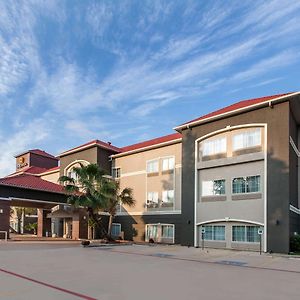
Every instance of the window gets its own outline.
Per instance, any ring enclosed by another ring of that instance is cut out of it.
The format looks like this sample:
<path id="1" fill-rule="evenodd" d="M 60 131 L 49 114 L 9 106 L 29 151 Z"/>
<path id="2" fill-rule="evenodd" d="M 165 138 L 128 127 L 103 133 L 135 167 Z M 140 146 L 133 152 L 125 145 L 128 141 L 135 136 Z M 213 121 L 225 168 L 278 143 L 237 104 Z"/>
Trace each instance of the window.
<path id="1" fill-rule="evenodd" d="M 215 155 L 221 153 L 226 153 L 226 137 L 221 138 L 204 141 L 202 145 L 202 156 L 208 156 Z"/>
<path id="2" fill-rule="evenodd" d="M 173 243 L 174 241 L 175 228 L 174 224 L 146 224 L 145 240 L 148 241 L 152 238 L 154 242 L 170 242 L 170 238 L 171 239 Z M 167 239 L 167 241 L 162 240 L 164 239 Z"/>
<path id="3" fill-rule="evenodd" d="M 162 201 L 165 202 L 173 202 L 174 200 L 174 190 L 166 190 L 168 191 L 163 191 L 162 196 Z"/>
<path id="4" fill-rule="evenodd" d="M 112 223 L 111 234 L 113 236 L 117 236 L 118 238 L 121 234 L 121 224 L 119 223 Z"/>
<path id="5" fill-rule="evenodd" d="M 162 230 L 161 237 L 164 238 L 173 239 L 174 235 L 174 225 L 162 225 Z"/>
<path id="6" fill-rule="evenodd" d="M 223 241 L 225 240 L 225 226 L 213 226 L 207 225 L 209 226 L 203 226 L 202 228 L 206 229 L 205 230 L 204 236 L 204 240 L 208 240 Z"/>
<path id="7" fill-rule="evenodd" d="M 121 176 L 121 169 L 119 168 L 113 168 L 112 170 L 112 174 L 113 178 L 120 178 Z"/>
<path id="8" fill-rule="evenodd" d="M 232 241 L 237 242 L 243 242 L 258 243 L 260 238 L 258 232 L 259 226 L 232 226 Z"/>
<path id="9" fill-rule="evenodd" d="M 203 181 L 202 184 L 202 196 L 207 196 L 220 195 L 224 195 L 225 193 L 225 180 L 223 179 L 221 180 Z"/>
<path id="10" fill-rule="evenodd" d="M 168 191 L 163 191 L 162 194 L 162 202 L 161 206 L 164 207 L 169 207 L 173 206 L 174 200 L 174 190 L 166 190 Z"/>
<path id="11" fill-rule="evenodd" d="M 157 208 L 158 206 L 158 200 L 159 202 L 158 196 L 158 192 L 148 192 L 147 201 L 147 205 L 148 207 Z"/>
<path id="12" fill-rule="evenodd" d="M 262 145 L 261 144 L 261 129 L 259 128 L 255 129 L 254 129 L 246 131 L 242 133 L 237 134 L 233 136 L 233 151 L 239 150 L 241 149 L 253 147 Z"/>
<path id="13" fill-rule="evenodd" d="M 73 170 L 73 169 L 69 171 L 68 170 L 68 175 L 67 176 L 71 178 L 76 182 L 78 180 L 78 176 L 77 175 Z"/>
<path id="14" fill-rule="evenodd" d="M 147 173 L 157 173 L 159 170 L 159 165 L 158 160 L 153 160 L 148 162 L 147 163 Z"/>
<path id="15" fill-rule="evenodd" d="M 260 192 L 260 175 L 256 176 L 250 176 L 244 177 L 234 178 L 232 182 L 232 192 L 233 194 L 244 193 L 251 193 Z"/>
<path id="16" fill-rule="evenodd" d="M 162 161 L 162 171 L 172 170 L 174 169 L 175 161 L 174 157 L 171 157 L 167 158 L 163 158 Z"/>

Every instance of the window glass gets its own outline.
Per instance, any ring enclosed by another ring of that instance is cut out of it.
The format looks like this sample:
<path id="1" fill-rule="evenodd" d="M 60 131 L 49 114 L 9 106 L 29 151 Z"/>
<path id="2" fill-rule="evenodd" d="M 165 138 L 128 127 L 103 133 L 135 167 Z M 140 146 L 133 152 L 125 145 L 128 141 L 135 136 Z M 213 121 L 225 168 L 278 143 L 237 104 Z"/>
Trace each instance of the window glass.
<path id="1" fill-rule="evenodd" d="M 221 225 L 212 226 L 210 225 L 206 225 L 208 226 L 203 226 L 203 227 L 205 230 L 204 236 L 204 240 L 217 240 L 221 241 L 225 240 L 225 226 Z"/>
<path id="2" fill-rule="evenodd" d="M 68 175 L 67 176 L 71 178 L 77 183 L 78 183 L 78 176 L 73 170 L 72 168 L 69 172 L 68 170 Z"/>
<path id="3" fill-rule="evenodd" d="M 155 160 L 147 162 L 147 173 L 157 173 L 159 169 L 159 167 L 158 160 Z"/>
<path id="4" fill-rule="evenodd" d="M 245 226 L 233 226 L 232 229 L 232 241 L 240 242 L 244 242 L 245 240 Z"/>
<path id="5" fill-rule="evenodd" d="M 168 191 L 163 191 L 162 194 L 162 201 L 165 202 L 173 202 L 174 200 L 174 190 L 166 190 Z"/>
<path id="6" fill-rule="evenodd" d="M 250 242 L 259 242 L 259 236 L 258 232 L 259 226 L 247 226 L 246 228 L 247 234 L 247 238 L 246 236 L 247 240 L 245 241 Z"/>
<path id="7" fill-rule="evenodd" d="M 224 138 L 220 138 L 204 141 L 202 144 L 202 156 L 208 156 L 217 154 L 222 153 L 226 153 L 226 137 L 222 137 Z"/>
<path id="8" fill-rule="evenodd" d="M 262 145 L 261 144 L 261 129 L 260 128 L 254 129 L 253 129 L 237 134 L 233 136 L 233 149 L 234 151 L 239 150 L 245 148 L 253 147 Z"/>
<path id="9" fill-rule="evenodd" d="M 205 230 L 204 236 L 204 240 L 213 240 L 213 230 L 212 226 L 203 226 L 203 227 Z"/>
<path id="10" fill-rule="evenodd" d="M 148 202 L 152 203 L 150 202 L 154 203 L 158 203 L 158 192 L 148 192 L 148 200 L 147 198 Z"/>
<path id="11" fill-rule="evenodd" d="M 225 194 L 225 181 L 223 178 L 222 180 L 204 181 L 202 183 L 202 196 L 223 195 Z"/>
<path id="12" fill-rule="evenodd" d="M 152 239 L 156 240 L 158 236 L 158 226 L 156 225 L 147 225 L 147 230 L 146 235 L 147 233 L 146 240 Z"/>
<path id="13" fill-rule="evenodd" d="M 250 176 L 244 177 L 234 178 L 232 182 L 232 190 L 233 194 L 242 193 L 251 193 L 260 192 L 260 175 L 256 175 L 258 176 Z"/>
<path id="14" fill-rule="evenodd" d="M 260 236 L 259 238 L 258 229 L 261 227 L 257 226 L 233 226 L 232 229 L 232 241 L 239 242 L 246 242 L 255 243 L 259 242 Z"/>
<path id="15" fill-rule="evenodd" d="M 117 223 L 112 223 L 112 227 L 111 232 L 113 236 L 120 236 L 121 232 L 121 224 Z"/>
<path id="16" fill-rule="evenodd" d="M 164 171 L 169 170 L 173 170 L 174 168 L 174 157 L 170 157 L 168 158 L 163 158 L 162 161 L 162 170 Z"/>
<path id="17" fill-rule="evenodd" d="M 174 226 L 172 225 L 162 225 L 162 238 L 173 238 L 174 236 Z"/>
<path id="18" fill-rule="evenodd" d="M 120 178 L 121 174 L 121 169 L 119 168 L 113 168 L 113 175 L 112 173 L 113 177 L 114 178 Z"/>
<path id="19" fill-rule="evenodd" d="M 225 240 L 225 226 L 213 226 L 213 239 L 216 240 Z"/>

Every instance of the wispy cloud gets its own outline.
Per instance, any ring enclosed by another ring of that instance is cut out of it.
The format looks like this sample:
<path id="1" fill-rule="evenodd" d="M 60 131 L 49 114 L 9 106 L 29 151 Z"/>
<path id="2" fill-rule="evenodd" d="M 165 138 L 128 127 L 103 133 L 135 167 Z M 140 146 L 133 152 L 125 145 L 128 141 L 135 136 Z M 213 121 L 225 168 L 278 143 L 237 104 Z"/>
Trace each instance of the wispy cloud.
<path id="1" fill-rule="evenodd" d="M 265 2 L 237 1 L 230 5 L 222 1 L 206 2 L 192 1 L 130 1 L 114 2 L 89 0 L 83 3 L 77 2 L 73 5 L 66 1 L 0 1 L 0 100 L 1 104 L 0 123 L 6 126 L 6 132 L 0 133 L 0 140 L 10 140 L 10 147 L 17 149 L 29 147 L 36 142 L 44 143 L 55 132 L 61 139 L 61 143 L 77 138 L 81 140 L 97 138 L 126 141 L 149 135 L 149 130 L 157 130 L 157 126 L 144 128 L 144 124 L 156 118 L 156 110 L 168 108 L 175 116 L 174 104 L 202 102 L 209 93 L 236 90 L 241 87 L 244 92 L 255 86 L 270 86 L 286 76 L 277 73 L 282 69 L 290 68 L 299 61 L 300 46 L 298 18 L 300 13 L 300 4 L 296 1 L 271 1 Z M 40 126 L 48 135 L 36 132 L 40 139 L 25 139 L 14 147 L 19 130 L 31 130 L 32 126 Z M 2 151 L 11 155 L 11 149 L 0 145 Z M 175 122 L 171 116 L 163 119 L 169 124 Z M 114 124 L 123 123 L 121 132 Z M 66 148 L 59 143 L 57 149 Z M 42 120 L 48 120 L 46 128 Z M 14 119 L 8 116 L 14 112 Z M 1 164 L 6 164 L 2 158 Z"/>

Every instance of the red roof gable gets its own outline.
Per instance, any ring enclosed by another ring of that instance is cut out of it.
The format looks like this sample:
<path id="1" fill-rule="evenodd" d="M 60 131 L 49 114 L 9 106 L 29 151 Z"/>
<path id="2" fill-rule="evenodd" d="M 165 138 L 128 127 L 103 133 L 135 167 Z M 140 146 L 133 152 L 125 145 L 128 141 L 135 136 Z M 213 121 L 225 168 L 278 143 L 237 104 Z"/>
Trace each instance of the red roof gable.
<path id="1" fill-rule="evenodd" d="M 266 102 L 273 99 L 292 94 L 293 93 L 286 93 L 284 94 L 280 94 L 268 96 L 257 98 L 245 100 L 235 103 L 231 105 L 215 111 L 200 117 L 187 122 L 180 125 L 178 127 L 202 120 L 220 115 L 226 113 L 234 111 L 239 109 L 248 107 L 255 104 Z"/>
<path id="2" fill-rule="evenodd" d="M 119 152 L 121 151 L 120 148 L 117 147 L 112 145 L 111 143 L 104 142 L 100 140 L 94 140 L 89 142 L 71 149 L 63 152 L 60 154 L 61 156 L 67 154 L 67 153 L 75 150 L 79 150 L 80 148 L 84 148 L 89 146 L 96 145 L 102 148 L 108 149 L 118 153 Z"/>
<path id="3" fill-rule="evenodd" d="M 18 157 L 27 153 L 31 153 L 42 156 L 53 159 L 57 160 L 59 159 L 54 156 L 42 150 L 38 149 L 33 149 L 26 151 L 19 154 L 14 157 Z"/>
<path id="4" fill-rule="evenodd" d="M 0 185 L 11 186 L 22 188 L 51 192 L 56 193 L 65 193 L 64 191 L 64 187 L 61 185 L 57 184 L 44 180 L 39 177 L 33 175 L 25 174 L 20 174 L 22 175 L 17 175 L 12 177 L 0 178 Z"/>
<path id="5" fill-rule="evenodd" d="M 46 172 L 49 172 L 59 170 L 60 168 L 60 166 L 56 166 L 58 167 L 49 168 L 51 169 L 47 169 L 42 173 Z"/>
<path id="6" fill-rule="evenodd" d="M 15 172 L 7 176 L 12 176 L 25 173 L 33 174 L 35 175 L 48 171 L 48 169 L 47 168 L 43 168 L 39 167 L 31 166 Z"/>
<path id="7" fill-rule="evenodd" d="M 179 133 L 175 133 L 173 134 L 172 134 L 160 137 L 142 142 L 135 144 L 123 147 L 122 149 L 121 147 L 121 152 L 126 152 L 134 150 L 159 144 L 171 141 L 178 139 L 179 139 L 183 136 Z"/>

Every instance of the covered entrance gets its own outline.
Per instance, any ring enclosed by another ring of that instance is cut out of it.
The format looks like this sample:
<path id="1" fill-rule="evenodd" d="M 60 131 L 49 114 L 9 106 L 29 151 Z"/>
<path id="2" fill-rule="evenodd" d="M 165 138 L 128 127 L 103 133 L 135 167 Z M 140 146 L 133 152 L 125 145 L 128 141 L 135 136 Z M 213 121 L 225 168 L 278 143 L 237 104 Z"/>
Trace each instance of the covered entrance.
<path id="1" fill-rule="evenodd" d="M 66 203 L 67 201 L 67 195 L 63 192 L 63 187 L 49 182 L 45 186 L 45 181 L 35 176 L 30 176 L 31 182 L 27 183 L 27 187 L 21 180 L 23 176 L 18 176 L 18 182 L 15 182 L 17 178 L 13 178 L 15 185 L 5 183 L 13 181 L 9 177 L 7 181 L 0 182 L 0 231 L 7 233 L 8 238 L 12 231 L 10 225 L 11 207 L 32 208 L 37 208 L 37 237 L 57 237 L 76 240 L 87 238 L 88 230 L 88 225 L 86 213 L 84 209 L 75 209 Z M 0 236 L 0 239 L 4 238 L 5 234 Z M 20 182 L 20 185 L 15 184 Z"/>

